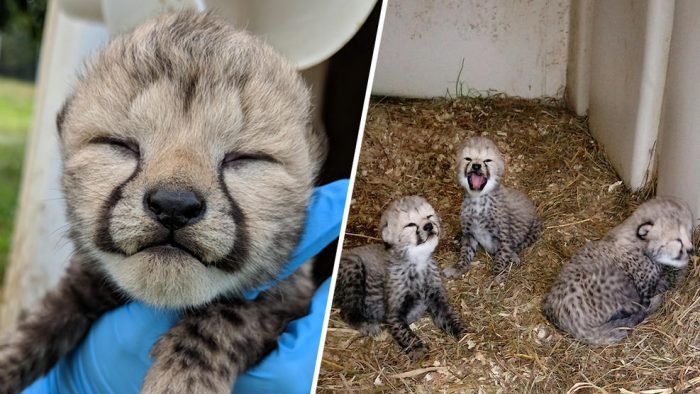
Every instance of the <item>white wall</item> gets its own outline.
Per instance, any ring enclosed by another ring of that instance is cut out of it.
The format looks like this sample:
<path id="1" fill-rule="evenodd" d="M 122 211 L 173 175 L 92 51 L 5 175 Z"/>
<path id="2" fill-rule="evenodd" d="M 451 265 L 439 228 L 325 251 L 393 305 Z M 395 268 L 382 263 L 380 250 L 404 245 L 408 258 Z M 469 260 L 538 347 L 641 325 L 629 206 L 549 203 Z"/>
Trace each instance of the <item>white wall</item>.
<path id="1" fill-rule="evenodd" d="M 697 106 L 700 101 L 700 79 L 697 74 L 700 69 L 700 25 L 697 20 L 700 15 L 700 2 L 693 0 L 677 0 L 668 67 L 668 76 L 665 87 L 663 113 L 658 151 L 659 155 L 658 184 L 658 194 L 678 196 L 690 203 L 696 216 L 700 215 L 700 111 Z"/>
<path id="2" fill-rule="evenodd" d="M 589 124 L 591 132 L 603 146 L 609 158 L 621 177 L 629 187 L 636 189 L 646 185 L 653 169 L 654 150 L 657 138 L 673 22 L 674 2 L 666 0 L 652 0 L 648 1 L 626 0 L 607 1 L 599 0 L 594 2 L 590 59 L 583 59 L 591 62 Z"/>
<path id="3" fill-rule="evenodd" d="M 434 0 L 392 0 L 388 5 L 373 89 L 373 93 L 383 95 L 418 97 L 445 96 L 448 89 L 452 95 L 463 58 L 464 68 L 461 74 L 465 95 L 470 88 L 482 91 L 491 89 L 511 95 L 530 98 L 544 96 L 562 97 L 566 74 L 570 0 L 526 0 L 508 1 L 480 0 Z"/>

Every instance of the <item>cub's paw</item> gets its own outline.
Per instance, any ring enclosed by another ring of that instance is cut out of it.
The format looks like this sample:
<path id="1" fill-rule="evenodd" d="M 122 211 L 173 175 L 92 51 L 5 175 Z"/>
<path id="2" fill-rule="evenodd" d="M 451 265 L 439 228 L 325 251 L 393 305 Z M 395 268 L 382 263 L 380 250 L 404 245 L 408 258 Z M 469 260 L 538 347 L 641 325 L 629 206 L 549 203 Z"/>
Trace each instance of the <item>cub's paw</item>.
<path id="1" fill-rule="evenodd" d="M 188 393 L 207 394 L 230 393 L 233 375 L 232 361 L 220 353 L 198 345 L 190 337 L 190 341 L 178 332 L 184 326 L 176 326 L 158 340 L 151 350 L 151 356 L 154 361 L 145 378 L 141 393 L 155 394 Z"/>
<path id="2" fill-rule="evenodd" d="M 498 285 L 499 285 L 505 282 L 507 278 L 507 274 L 508 272 L 507 270 L 499 273 L 494 272 L 494 276 L 491 282 L 491 286 Z"/>
<path id="3" fill-rule="evenodd" d="M 358 329 L 359 332 L 364 335 L 367 336 L 374 338 L 378 337 L 381 333 L 382 332 L 382 328 L 380 324 L 378 323 L 362 323 L 362 324 Z"/>
<path id="4" fill-rule="evenodd" d="M 660 306 L 662 305 L 663 297 L 660 293 L 649 300 L 649 305 L 647 308 L 648 313 L 652 313 L 659 309 Z"/>
<path id="5" fill-rule="evenodd" d="M 446 328 L 445 332 L 450 335 L 459 340 L 467 333 L 466 330 L 459 321 L 454 321 Z"/>
<path id="6" fill-rule="evenodd" d="M 405 350 L 406 353 L 412 361 L 417 361 L 421 360 L 426 357 L 429 349 L 425 344 L 420 343 Z"/>
<path id="7" fill-rule="evenodd" d="M 492 274 L 497 277 L 500 276 L 504 276 L 511 268 L 520 264 L 520 257 L 516 254 L 512 253 L 510 254 L 500 254 L 496 256 L 494 264 L 492 270 Z"/>
<path id="8" fill-rule="evenodd" d="M 166 364 L 172 364 L 169 368 L 161 362 L 157 362 L 148 372 L 140 393 L 157 394 L 184 393 L 211 394 L 228 393 L 231 389 L 230 383 L 225 380 L 211 371 L 203 371 L 197 368 L 188 368 L 192 365 L 197 364 L 191 360 L 186 360 L 180 357 L 176 357 Z"/>
<path id="9" fill-rule="evenodd" d="M 448 267 L 450 268 L 445 268 L 442 272 L 444 277 L 449 278 L 455 278 L 460 277 L 464 270 L 460 270 L 454 267 Z"/>

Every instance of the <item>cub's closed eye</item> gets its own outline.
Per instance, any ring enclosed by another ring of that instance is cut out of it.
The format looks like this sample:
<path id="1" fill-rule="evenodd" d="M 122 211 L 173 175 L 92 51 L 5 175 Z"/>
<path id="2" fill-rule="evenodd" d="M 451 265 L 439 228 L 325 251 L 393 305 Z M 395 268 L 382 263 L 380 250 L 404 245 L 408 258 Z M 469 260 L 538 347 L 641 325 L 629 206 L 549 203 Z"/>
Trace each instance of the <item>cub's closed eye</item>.
<path id="1" fill-rule="evenodd" d="M 404 228 L 411 227 L 417 227 L 417 224 L 415 223 L 410 223 L 406 225 L 405 224 Z"/>
<path id="2" fill-rule="evenodd" d="M 487 159 L 483 161 L 485 162 L 483 163 L 489 163 L 493 161 L 491 159 Z"/>
<path id="3" fill-rule="evenodd" d="M 469 157 L 465 157 L 464 159 L 468 162 L 470 162 L 473 160 Z"/>
<path id="4" fill-rule="evenodd" d="M 222 162 L 222 166 L 239 166 L 256 162 L 264 162 L 277 164 L 281 164 L 281 162 L 273 157 L 267 154 L 259 152 L 231 152 L 226 154 Z"/>
<path id="5" fill-rule="evenodd" d="M 91 144 L 100 144 L 113 146 L 125 151 L 132 153 L 138 156 L 140 155 L 140 149 L 137 143 L 131 140 L 123 139 L 112 137 L 101 136 L 92 139 L 88 142 Z"/>
<path id="6" fill-rule="evenodd" d="M 433 217 L 435 215 L 429 215 L 425 218 L 429 219 Z"/>
<path id="7" fill-rule="evenodd" d="M 646 238 L 650 231 L 653 226 L 653 222 L 649 221 L 647 221 L 638 227 L 637 232 L 637 237 L 642 240 L 646 240 Z"/>

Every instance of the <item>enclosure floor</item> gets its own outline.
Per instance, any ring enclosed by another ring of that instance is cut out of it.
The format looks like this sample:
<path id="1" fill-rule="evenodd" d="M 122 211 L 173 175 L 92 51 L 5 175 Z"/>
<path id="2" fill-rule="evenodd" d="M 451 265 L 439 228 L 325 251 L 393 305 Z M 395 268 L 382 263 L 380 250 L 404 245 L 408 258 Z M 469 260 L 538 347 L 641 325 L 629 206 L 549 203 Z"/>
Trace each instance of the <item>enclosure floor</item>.
<path id="1" fill-rule="evenodd" d="M 485 135 L 496 142 L 507 160 L 504 184 L 529 194 L 546 226 L 543 236 L 521 255 L 522 265 L 512 268 L 505 283 L 494 284 L 489 270 L 492 260 L 480 251 L 471 269 L 459 279 L 443 280 L 451 303 L 469 332 L 459 342 L 437 330 L 426 316 L 413 325 L 415 332 L 431 346 L 427 358 L 413 363 L 400 350 L 386 330 L 378 340 L 363 337 L 343 323 L 334 308 L 330 320 L 318 387 L 320 391 L 479 392 L 542 393 L 639 391 L 664 388 L 685 391 L 700 387 L 700 272 L 695 264 L 688 279 L 664 298 L 664 306 L 619 345 L 594 348 L 575 341 L 552 328 L 540 312 L 540 302 L 562 266 L 584 243 L 598 239 L 633 211 L 643 197 L 626 190 L 587 130 L 586 119 L 572 114 L 555 103 L 497 97 L 487 99 L 374 101 L 370 106 L 345 241 L 345 248 L 379 241 L 377 227 L 381 212 L 390 201 L 405 195 L 422 194 L 436 209 L 443 222 L 443 235 L 434 255 L 441 269 L 452 265 L 459 258 L 459 212 L 464 192 L 456 181 L 454 158 L 458 147 L 468 136 Z"/>

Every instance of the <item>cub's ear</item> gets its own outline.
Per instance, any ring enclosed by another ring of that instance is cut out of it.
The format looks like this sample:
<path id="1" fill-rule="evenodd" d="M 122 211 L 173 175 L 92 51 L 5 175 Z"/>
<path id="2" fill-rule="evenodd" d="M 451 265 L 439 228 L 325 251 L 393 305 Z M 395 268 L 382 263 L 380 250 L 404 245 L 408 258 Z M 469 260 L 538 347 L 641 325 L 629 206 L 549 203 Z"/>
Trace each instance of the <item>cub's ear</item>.
<path id="1" fill-rule="evenodd" d="M 645 222 L 638 227 L 637 232 L 637 237 L 642 240 L 645 240 L 648 234 L 653 226 L 653 222 Z"/>
<path id="2" fill-rule="evenodd" d="M 387 248 L 388 250 L 391 246 L 391 245 L 389 237 L 390 235 L 390 231 L 388 227 L 388 224 L 386 224 L 382 227 L 381 232 L 381 236 L 384 242 L 386 250 Z"/>
<path id="3" fill-rule="evenodd" d="M 63 130 L 63 126 L 67 112 L 69 106 L 70 106 L 72 99 L 72 97 L 68 97 L 68 99 L 66 100 L 61 108 L 57 114 L 56 119 L 56 125 L 59 137 L 63 136 L 62 135 Z"/>

